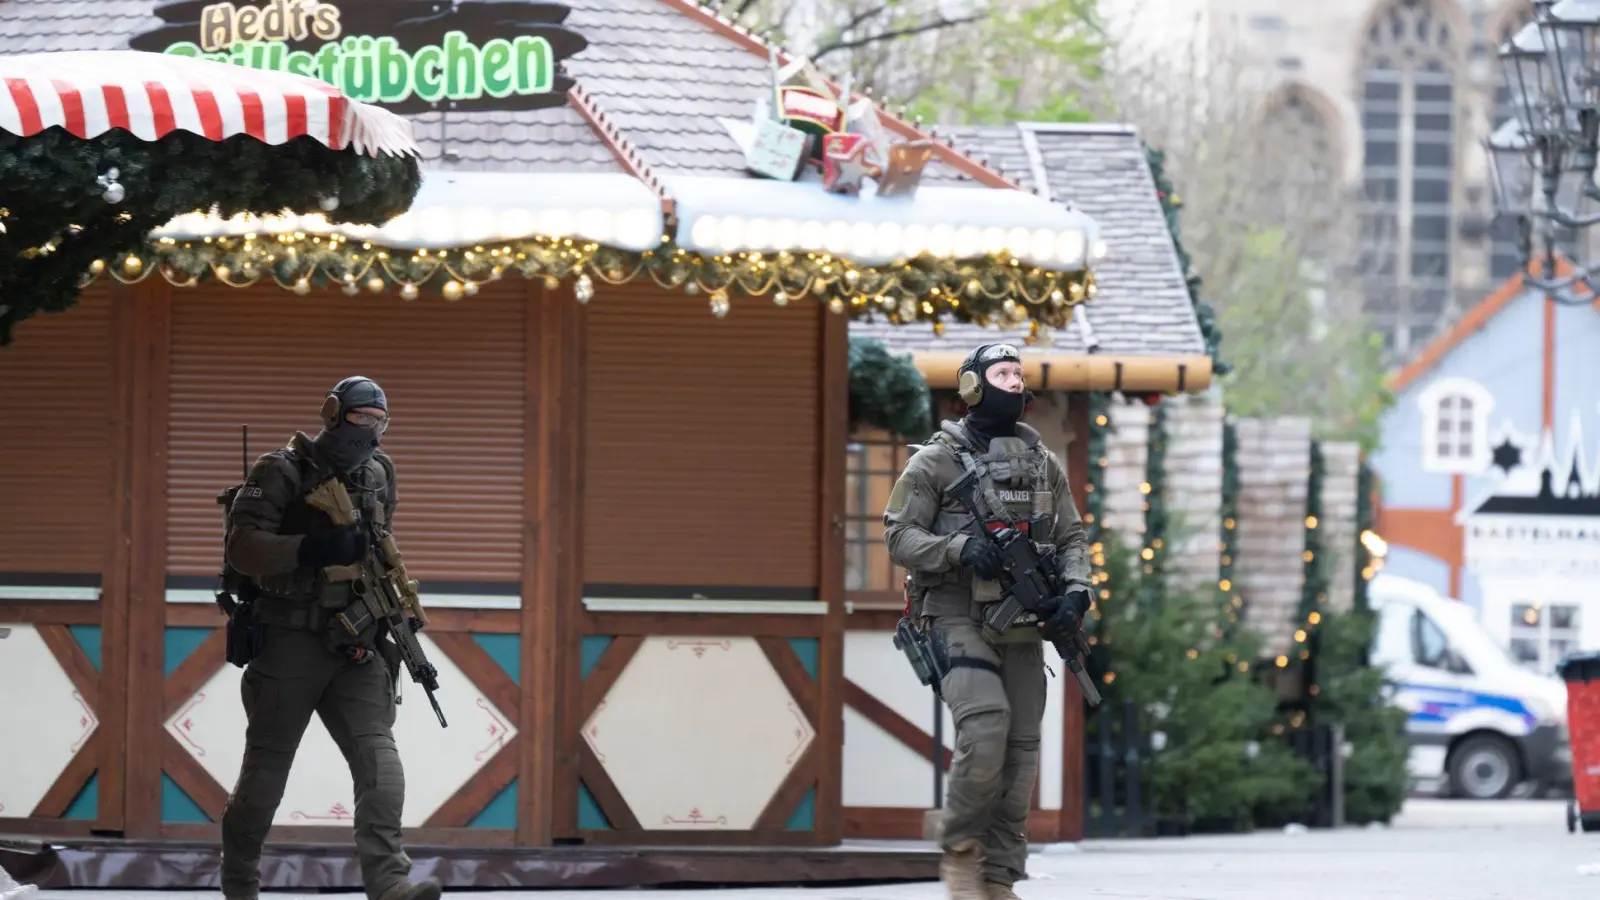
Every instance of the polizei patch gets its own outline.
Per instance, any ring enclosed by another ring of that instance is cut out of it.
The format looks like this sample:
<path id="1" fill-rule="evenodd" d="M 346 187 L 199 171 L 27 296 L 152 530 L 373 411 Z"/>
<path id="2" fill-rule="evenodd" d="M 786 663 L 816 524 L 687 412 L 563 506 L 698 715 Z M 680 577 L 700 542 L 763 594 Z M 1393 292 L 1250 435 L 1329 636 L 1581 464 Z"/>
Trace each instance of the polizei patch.
<path id="1" fill-rule="evenodd" d="M 1001 501 L 1005 503 L 1032 503 L 1032 492 L 1025 490 L 1015 490 L 999 489 L 997 492 Z"/>

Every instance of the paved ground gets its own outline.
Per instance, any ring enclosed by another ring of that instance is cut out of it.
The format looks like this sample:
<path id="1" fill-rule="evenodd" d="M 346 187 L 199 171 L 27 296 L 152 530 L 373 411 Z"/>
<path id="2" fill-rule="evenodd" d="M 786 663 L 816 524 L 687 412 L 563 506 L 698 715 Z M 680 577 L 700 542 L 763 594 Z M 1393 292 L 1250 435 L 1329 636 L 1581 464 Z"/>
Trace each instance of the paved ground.
<path id="1" fill-rule="evenodd" d="M 1492 804 L 1413 799 L 1392 828 L 1155 840 L 1089 842 L 1077 847 L 1043 847 L 1029 864 L 1034 878 L 1018 887 L 1023 900 L 1076 900 L 1080 898 L 1118 898 L 1122 900 L 1472 900 L 1576 900 L 1600 896 L 1600 834 L 1567 834 L 1562 801 L 1506 801 Z M 937 884 L 880 887 L 777 890 L 673 891 L 677 900 L 943 900 Z M 84 892 L 37 892 L 30 900 L 216 900 L 217 895 L 194 892 Z M 596 893 L 567 892 L 526 893 L 472 894 L 474 900 L 595 900 Z M 664 900 L 662 891 L 607 891 L 604 900 Z M 267 900 L 289 900 L 290 894 L 270 894 Z"/>

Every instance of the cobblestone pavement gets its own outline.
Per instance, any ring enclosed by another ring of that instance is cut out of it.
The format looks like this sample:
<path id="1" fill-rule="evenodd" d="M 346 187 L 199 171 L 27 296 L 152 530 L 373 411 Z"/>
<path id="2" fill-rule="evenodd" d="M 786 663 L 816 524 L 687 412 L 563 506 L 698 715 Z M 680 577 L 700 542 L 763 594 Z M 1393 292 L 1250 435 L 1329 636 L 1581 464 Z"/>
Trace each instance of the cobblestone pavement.
<path id="1" fill-rule="evenodd" d="M 1084 842 L 1081 846 L 1041 846 L 1029 864 L 1033 878 L 1017 887 L 1024 900 L 1076 900 L 1080 898 L 1116 898 L 1120 900 L 1392 900 L 1576 900 L 1600 896 L 1600 834 L 1566 833 L 1563 802 L 1506 800 L 1495 804 L 1413 799 L 1392 827 L 1173 839 Z M 472 892 L 471 900 L 644 900 L 804 900 L 944 900 L 940 885 L 928 883 L 877 887 L 766 890 L 550 892 Z M 217 895 L 198 892 L 72 892 L 37 892 L 30 900 L 216 900 Z M 314 895 L 320 900 L 355 899 L 355 895 Z M 291 894 L 267 894 L 265 900 L 290 900 Z"/>

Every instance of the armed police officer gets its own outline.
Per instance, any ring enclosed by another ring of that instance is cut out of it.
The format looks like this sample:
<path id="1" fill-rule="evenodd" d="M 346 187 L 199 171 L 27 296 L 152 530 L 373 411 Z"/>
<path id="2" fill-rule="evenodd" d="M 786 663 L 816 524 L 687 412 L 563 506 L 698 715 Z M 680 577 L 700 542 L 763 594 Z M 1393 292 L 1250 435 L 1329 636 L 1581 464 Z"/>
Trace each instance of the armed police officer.
<path id="1" fill-rule="evenodd" d="M 378 447 L 389 422 L 386 395 L 372 379 L 353 377 L 342 380 L 326 395 L 321 411 L 322 429 L 313 439 L 298 431 L 287 446 L 261 457 L 250 470 L 227 512 L 225 563 L 251 583 L 254 641 L 240 691 L 248 721 L 244 759 L 222 818 L 221 886 L 227 900 L 254 900 L 259 896 L 261 850 L 282 796 L 295 754 L 312 715 L 317 714 L 347 761 L 354 780 L 355 838 L 366 893 L 371 900 L 438 900 L 442 888 L 435 879 L 409 884 L 410 860 L 402 847 L 401 820 L 405 788 L 404 773 L 392 730 L 395 721 L 398 668 L 391 642 L 366 635 L 356 639 L 334 626 L 334 618 L 354 602 L 354 565 L 366 557 L 370 536 L 361 525 L 335 526 L 328 515 L 306 503 L 307 494 L 330 477 L 340 479 L 354 504 L 387 528 L 397 501 L 394 465 Z"/>
<path id="2" fill-rule="evenodd" d="M 941 876 L 953 900 L 1013 900 L 1013 883 L 1026 876 L 1026 821 L 1037 772 L 1046 683 L 1042 642 L 1077 634 L 1090 604 L 1087 540 L 1061 460 L 1043 444 L 1037 431 L 1019 421 L 1032 398 L 1025 390 L 1020 352 L 1007 343 L 978 346 L 964 361 L 958 373 L 958 392 L 969 411 L 959 422 L 947 421 L 910 459 L 892 491 L 884 516 L 890 558 L 908 570 L 908 614 L 924 628 L 933 660 L 934 686 L 950 709 L 956 727 L 955 750 L 943 815 Z M 1062 583 L 1047 608 L 1014 624 L 994 621 L 1003 597 L 1004 562 L 994 542 L 974 533 L 978 529 L 1020 531 L 1053 558 Z M 953 495 L 952 486 L 970 473 L 989 513 L 981 523 Z"/>

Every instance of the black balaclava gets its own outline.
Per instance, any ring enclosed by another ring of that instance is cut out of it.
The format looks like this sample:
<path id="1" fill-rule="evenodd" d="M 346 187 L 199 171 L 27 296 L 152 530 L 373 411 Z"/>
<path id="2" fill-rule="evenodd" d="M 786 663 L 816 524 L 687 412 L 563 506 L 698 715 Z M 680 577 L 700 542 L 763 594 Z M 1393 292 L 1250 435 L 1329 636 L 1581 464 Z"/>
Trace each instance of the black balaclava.
<path id="1" fill-rule="evenodd" d="M 372 458 L 379 446 L 387 421 L 381 425 L 363 426 L 350 422 L 345 415 L 353 409 L 367 407 L 387 410 L 386 397 L 381 387 L 368 378 L 356 376 L 340 381 L 328 394 L 323 407 L 323 429 L 313 442 L 329 463 L 343 473 L 348 474 Z"/>
<path id="2" fill-rule="evenodd" d="M 960 371 L 976 373 L 981 387 L 981 396 L 978 403 L 970 406 L 966 419 L 966 427 L 979 444 L 986 448 L 991 438 L 1015 436 L 1018 422 L 1033 398 L 1031 392 L 1012 393 L 997 387 L 988 381 L 987 372 L 993 365 L 1003 362 L 1021 362 L 1020 353 L 1012 346 L 1005 344 L 979 346 L 964 362 Z"/>

